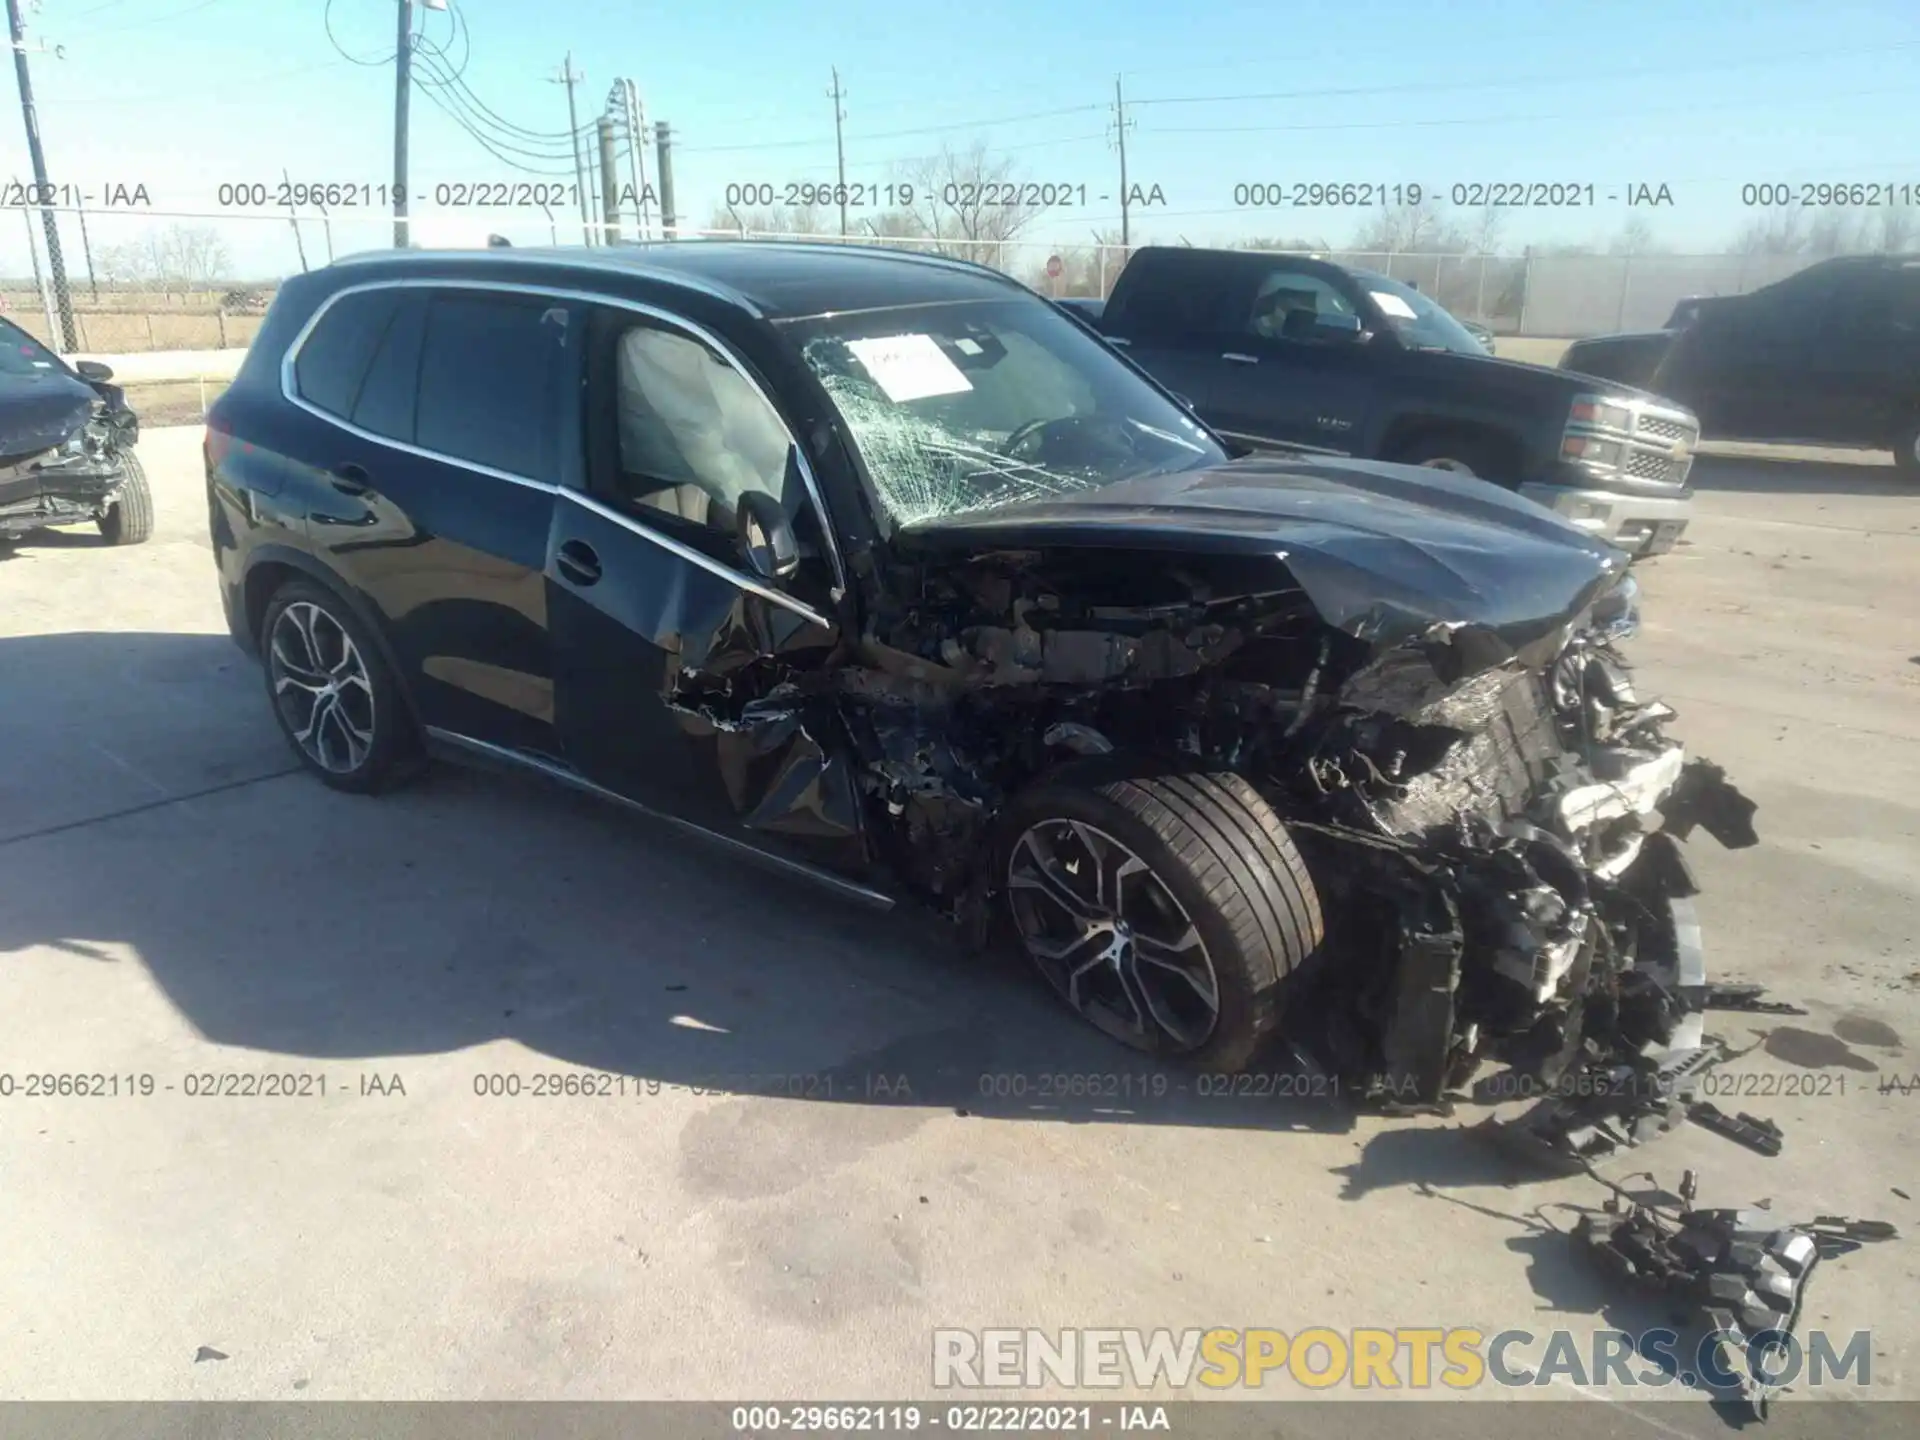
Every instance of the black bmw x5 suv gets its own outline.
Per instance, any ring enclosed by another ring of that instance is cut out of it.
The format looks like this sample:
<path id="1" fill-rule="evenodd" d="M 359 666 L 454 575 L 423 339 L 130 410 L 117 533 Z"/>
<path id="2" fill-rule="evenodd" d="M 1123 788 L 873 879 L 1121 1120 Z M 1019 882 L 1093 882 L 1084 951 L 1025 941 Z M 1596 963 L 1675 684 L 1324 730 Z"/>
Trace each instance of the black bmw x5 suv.
<path id="1" fill-rule="evenodd" d="M 1599 1048 L 1670 1040 L 1672 1010 L 1620 1003 L 1642 981 L 1684 997 L 1700 974 L 1678 840 L 1696 822 L 1733 844 L 1751 840 L 1738 796 L 1661 732 L 1667 708 L 1637 698 L 1615 643 L 1635 621 L 1625 556 L 1540 508 L 1470 476 L 1347 459 L 1230 456 L 1218 438 L 1143 372 L 1039 297 L 983 267 L 857 247 L 691 242 L 624 249 L 371 254 L 288 280 L 207 428 L 206 493 L 224 603 L 235 639 L 261 658 L 272 710 L 306 767 L 339 790 L 381 791 L 435 753 L 533 769 L 877 905 L 908 897 L 1019 947 L 1075 1010 L 1130 1045 L 1220 1068 L 1244 1067 L 1287 1010 L 1344 1039 L 1341 1065 L 1401 1099 L 1435 1098 L 1486 1058 L 1545 1070 Z"/>

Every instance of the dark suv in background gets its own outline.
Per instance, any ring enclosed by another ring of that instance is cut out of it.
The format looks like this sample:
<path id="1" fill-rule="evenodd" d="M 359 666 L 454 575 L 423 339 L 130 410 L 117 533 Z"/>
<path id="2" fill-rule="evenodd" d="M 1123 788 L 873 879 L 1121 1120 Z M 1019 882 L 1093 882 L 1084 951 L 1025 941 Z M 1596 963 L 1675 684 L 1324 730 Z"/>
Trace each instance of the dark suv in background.
<path id="1" fill-rule="evenodd" d="M 1679 304 L 1663 330 L 1592 338 L 1569 346 L 1562 367 L 1658 390 L 1693 409 L 1707 438 L 1889 448 L 1904 475 L 1920 480 L 1920 256 L 1844 256 L 1809 266 L 1782 280 L 1744 295 L 1688 299 Z"/>

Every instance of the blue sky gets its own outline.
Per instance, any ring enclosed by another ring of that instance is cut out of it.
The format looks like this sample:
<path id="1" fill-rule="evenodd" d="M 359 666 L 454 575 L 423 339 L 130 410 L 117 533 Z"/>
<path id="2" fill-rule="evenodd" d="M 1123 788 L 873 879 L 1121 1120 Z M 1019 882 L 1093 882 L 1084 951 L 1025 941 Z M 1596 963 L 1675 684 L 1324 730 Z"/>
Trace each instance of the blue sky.
<path id="1" fill-rule="evenodd" d="M 531 130 L 563 130 L 566 92 L 550 79 L 569 48 L 584 75 L 582 113 L 597 112 L 617 76 L 636 80 L 650 119 L 673 123 L 680 211 L 703 221 L 731 181 L 831 180 L 834 159 L 829 70 L 837 64 L 845 88 L 849 180 L 885 181 L 900 161 L 979 138 L 1016 161 L 1023 178 L 1088 187 L 1090 202 L 1044 216 L 1031 235 L 1065 245 L 1116 219 L 1117 162 L 1107 132 L 1116 71 L 1130 99 L 1130 177 L 1163 192 L 1166 205 L 1135 214 L 1135 239 L 1224 240 L 1259 234 L 1347 236 L 1361 218 L 1352 212 L 1246 211 L 1233 206 L 1233 186 L 1244 181 L 1368 181 L 1436 186 L 1507 179 L 1671 186 L 1674 206 L 1644 213 L 1659 241 L 1682 250 L 1715 250 L 1742 224 L 1741 182 L 1812 180 L 1920 182 L 1920 26 L 1913 0 L 1594 0 L 1406 2 L 1402 0 L 1188 0 L 1182 7 L 1136 0 L 984 0 L 924 7 L 893 0 L 751 0 L 651 6 L 620 0 L 456 0 L 472 41 L 464 80 L 494 111 Z M 30 54 L 51 173 L 96 194 L 109 182 L 143 183 L 159 210 L 213 210 L 221 182 L 301 180 L 383 183 L 391 175 L 392 69 L 346 61 L 328 38 L 323 0 L 44 0 L 28 14 L 30 43 L 65 50 Z M 515 178 L 430 104 L 415 98 L 413 190 L 442 181 Z M 1605 241 L 1630 215 L 1602 195 L 1598 209 L 1524 211 L 1507 217 L 1504 242 Z M 352 55 L 379 60 L 393 51 L 393 0 L 332 0 L 332 32 Z M 291 258 L 285 220 L 224 227 L 249 269 Z M 369 213 L 337 223 L 340 250 L 384 244 L 390 226 Z M 20 119 L 10 104 L 0 114 L 6 176 L 29 175 Z M 104 213 L 89 218 L 95 248 L 129 237 L 141 222 Z M 13 223 L 0 218 L 0 261 L 22 248 Z M 428 34 L 447 35 L 448 15 L 425 14 Z"/>

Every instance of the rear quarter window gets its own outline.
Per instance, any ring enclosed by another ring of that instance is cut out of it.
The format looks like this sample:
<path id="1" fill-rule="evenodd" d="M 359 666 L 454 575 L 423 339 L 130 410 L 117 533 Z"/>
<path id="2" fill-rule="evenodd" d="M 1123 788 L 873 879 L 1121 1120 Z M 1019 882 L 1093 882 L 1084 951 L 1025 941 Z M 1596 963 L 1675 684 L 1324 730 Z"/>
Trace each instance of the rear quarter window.
<path id="1" fill-rule="evenodd" d="M 330 414 L 347 420 L 352 414 L 371 363 L 401 302 L 399 292 L 390 289 L 348 293 L 327 306 L 297 352 L 293 366 L 295 391 L 302 400 Z"/>

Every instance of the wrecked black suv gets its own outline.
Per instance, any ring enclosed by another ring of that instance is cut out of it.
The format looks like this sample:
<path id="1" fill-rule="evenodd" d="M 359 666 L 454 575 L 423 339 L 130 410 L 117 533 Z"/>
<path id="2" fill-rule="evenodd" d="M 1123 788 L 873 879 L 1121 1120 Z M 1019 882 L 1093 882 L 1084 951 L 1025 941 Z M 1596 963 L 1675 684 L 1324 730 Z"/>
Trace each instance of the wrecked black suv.
<path id="1" fill-rule="evenodd" d="M 146 478 L 135 452 L 139 423 L 107 366 L 87 360 L 72 366 L 13 323 L 0 318 L 0 543 L 43 529 L 91 522 L 111 544 L 135 544 L 151 538 L 154 509 Z"/>
<path id="2" fill-rule="evenodd" d="M 1612 644 L 1636 619 L 1625 556 L 1526 501 L 1473 478 L 1376 462 L 1229 457 L 1215 437 L 1143 373 L 1033 293 L 983 267 L 858 247 L 689 242 L 596 250 L 377 254 L 288 280 L 205 436 L 210 524 L 233 635 L 261 656 L 272 710 L 307 767 L 341 790 L 385 788 L 432 751 L 537 771 L 879 905 L 907 896 L 1017 946 L 1082 1016 L 1135 1047 L 1225 1070 L 1245 1065 L 1287 1012 L 1398 1099 L 1431 1099 L 1490 1056 L 1544 1071 L 1620 1039 L 1651 1044 L 1670 1030 L 1698 958 L 1679 836 L 1700 823 L 1741 844 L 1749 805 L 1661 732 L 1668 709 L 1639 699 Z"/>

